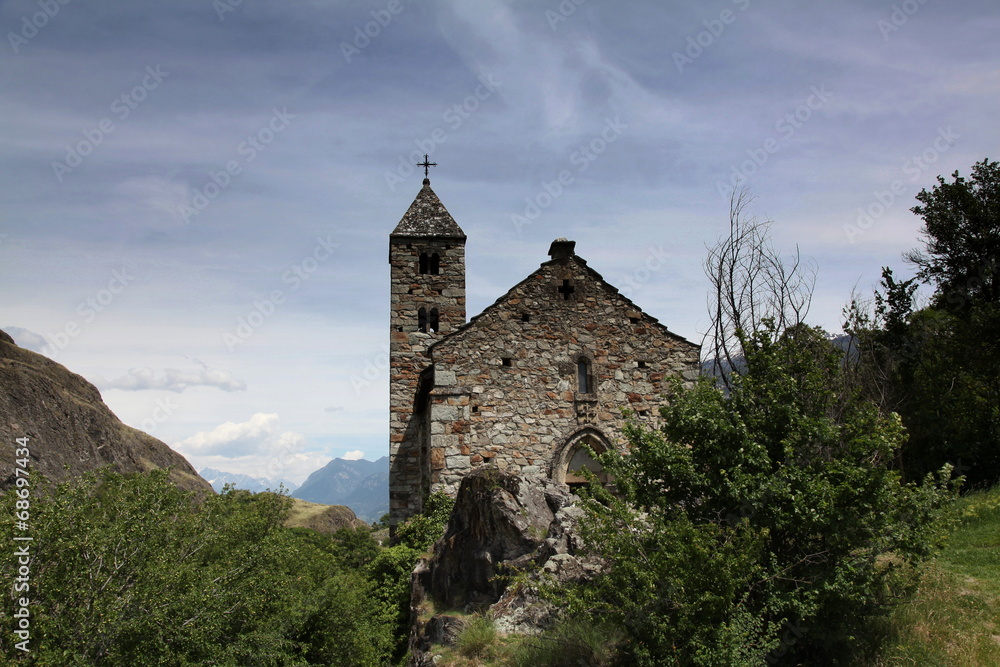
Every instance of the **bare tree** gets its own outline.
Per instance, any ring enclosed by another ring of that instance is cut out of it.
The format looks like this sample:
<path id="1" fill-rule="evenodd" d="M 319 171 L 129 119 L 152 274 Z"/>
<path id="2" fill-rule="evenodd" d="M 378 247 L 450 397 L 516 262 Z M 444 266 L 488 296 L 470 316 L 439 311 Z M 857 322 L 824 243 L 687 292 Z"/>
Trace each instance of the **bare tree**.
<path id="1" fill-rule="evenodd" d="M 779 333 L 801 324 L 809 311 L 816 274 L 815 266 L 802 261 L 798 249 L 786 261 L 773 246 L 770 234 L 771 220 L 760 221 L 745 210 L 752 201 L 747 189 L 732 192 L 730 200 L 730 227 L 728 236 L 721 238 L 710 250 L 704 266 L 711 284 L 709 299 L 710 327 L 703 340 L 703 347 L 711 356 L 711 371 L 729 391 L 732 372 L 738 372 L 745 355 L 740 336 L 755 332 L 765 319 L 771 319 Z"/>

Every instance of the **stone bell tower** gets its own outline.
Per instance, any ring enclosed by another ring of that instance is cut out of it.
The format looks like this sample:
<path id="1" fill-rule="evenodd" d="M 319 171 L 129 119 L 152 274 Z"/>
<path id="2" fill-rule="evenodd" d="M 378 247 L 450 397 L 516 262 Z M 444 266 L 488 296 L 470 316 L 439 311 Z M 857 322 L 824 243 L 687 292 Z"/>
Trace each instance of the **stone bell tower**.
<path id="1" fill-rule="evenodd" d="M 420 375 L 429 365 L 427 350 L 431 344 L 463 325 L 466 321 L 465 256 L 466 236 L 431 188 L 429 179 L 425 178 L 421 189 L 389 238 L 389 253 L 391 297 L 390 318 L 390 523 L 392 527 L 422 510 L 422 502 L 429 490 L 428 427 L 421 415 L 413 413 Z"/>

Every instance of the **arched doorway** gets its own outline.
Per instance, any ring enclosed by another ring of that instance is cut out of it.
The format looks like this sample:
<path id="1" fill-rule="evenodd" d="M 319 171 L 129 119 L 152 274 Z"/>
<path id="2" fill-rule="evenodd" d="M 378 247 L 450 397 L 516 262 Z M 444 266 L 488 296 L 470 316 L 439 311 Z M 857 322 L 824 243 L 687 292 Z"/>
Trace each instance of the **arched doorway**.
<path id="1" fill-rule="evenodd" d="M 598 455 L 610 448 L 610 443 L 598 429 L 588 427 L 578 431 L 568 438 L 553 462 L 550 475 L 555 481 L 568 484 L 571 489 L 587 485 L 587 480 L 580 471 L 585 468 L 595 474 L 600 481 L 606 484 L 609 480 L 600 463 L 592 457 L 588 448 Z"/>

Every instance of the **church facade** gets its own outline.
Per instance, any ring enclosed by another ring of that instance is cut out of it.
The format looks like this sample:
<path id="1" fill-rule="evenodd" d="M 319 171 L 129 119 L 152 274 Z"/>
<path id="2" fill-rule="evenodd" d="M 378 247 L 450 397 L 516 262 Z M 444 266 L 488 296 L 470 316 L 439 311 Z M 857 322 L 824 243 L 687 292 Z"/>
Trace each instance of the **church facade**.
<path id="1" fill-rule="evenodd" d="M 477 316 L 465 321 L 465 235 L 425 180 L 418 195 L 389 238 L 391 294 L 390 387 L 390 518 L 392 526 L 421 511 L 425 497 L 438 489 L 454 495 L 463 476 L 476 467 L 491 463 L 517 472 L 543 474 L 570 484 L 583 481 L 573 473 L 590 461 L 585 444 L 598 451 L 620 446 L 624 407 L 636 420 L 652 422 L 674 376 L 691 383 L 699 373 L 700 347 L 669 330 L 610 285 L 575 252 L 575 242 L 558 238 L 550 247 L 548 260 Z"/>

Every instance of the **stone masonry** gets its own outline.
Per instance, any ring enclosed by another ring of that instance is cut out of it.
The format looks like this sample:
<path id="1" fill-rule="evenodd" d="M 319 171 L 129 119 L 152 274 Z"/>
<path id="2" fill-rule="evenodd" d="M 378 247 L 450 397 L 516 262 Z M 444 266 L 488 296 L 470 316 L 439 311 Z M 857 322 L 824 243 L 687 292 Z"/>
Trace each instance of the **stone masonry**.
<path id="1" fill-rule="evenodd" d="M 699 347 L 672 332 L 625 297 L 575 254 L 575 242 L 557 238 L 549 250 L 550 259 L 468 323 L 464 322 L 464 236 L 426 183 L 407 215 L 414 214 L 402 233 L 406 216 L 390 237 L 390 262 L 392 266 L 392 324 L 390 400 L 390 517 L 393 525 L 420 511 L 425 495 L 439 489 L 454 495 L 463 476 L 488 462 L 513 472 L 546 475 L 558 482 L 578 481 L 573 472 L 583 464 L 595 469 L 583 445 L 599 450 L 620 446 L 624 407 L 638 420 L 652 423 L 674 376 L 691 383 L 699 373 Z M 419 254 L 435 251 L 440 257 L 439 275 L 422 274 Z M 419 313 L 421 308 L 438 310 L 438 331 L 431 331 Z M 432 197 L 440 209 L 425 203 Z M 432 217 L 422 221 L 421 210 Z"/>

